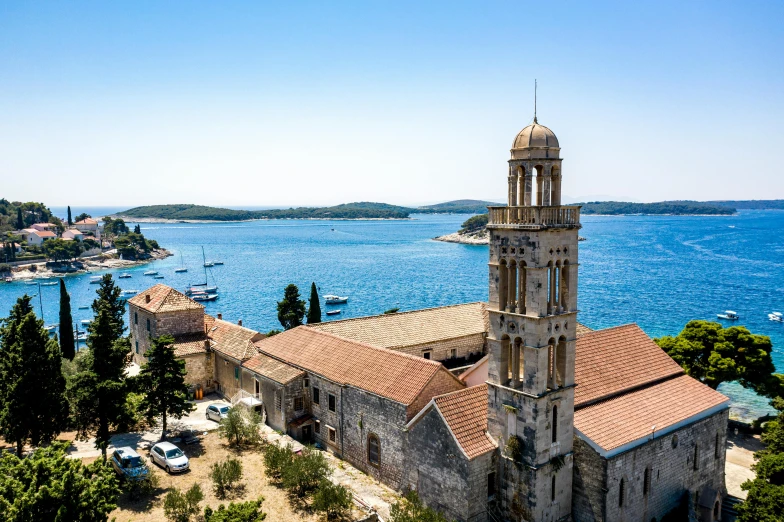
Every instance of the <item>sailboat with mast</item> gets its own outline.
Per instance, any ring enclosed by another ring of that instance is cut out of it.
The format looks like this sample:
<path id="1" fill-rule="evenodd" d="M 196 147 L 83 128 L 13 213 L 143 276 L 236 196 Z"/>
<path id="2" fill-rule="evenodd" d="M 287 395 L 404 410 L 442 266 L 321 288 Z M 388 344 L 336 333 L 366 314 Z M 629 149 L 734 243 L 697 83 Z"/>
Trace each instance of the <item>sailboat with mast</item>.
<path id="1" fill-rule="evenodd" d="M 188 271 L 187 267 L 184 264 L 184 262 L 182 252 L 181 253 L 181 265 L 179 268 L 175 269 L 175 273 L 183 273 Z"/>
<path id="2" fill-rule="evenodd" d="M 208 285 L 206 257 L 204 251 L 204 247 L 202 247 L 203 258 L 205 263 L 204 270 L 204 283 L 197 283 L 193 284 L 185 291 L 186 295 L 198 301 L 208 301 L 217 299 L 218 288 L 217 285 L 213 286 Z"/>

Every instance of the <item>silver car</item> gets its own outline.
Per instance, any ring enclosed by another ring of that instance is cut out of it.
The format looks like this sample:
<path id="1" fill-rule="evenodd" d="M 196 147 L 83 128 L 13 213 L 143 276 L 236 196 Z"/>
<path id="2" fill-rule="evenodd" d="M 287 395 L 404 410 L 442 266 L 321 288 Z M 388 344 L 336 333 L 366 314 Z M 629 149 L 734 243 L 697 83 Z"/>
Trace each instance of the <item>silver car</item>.
<path id="1" fill-rule="evenodd" d="M 169 473 L 184 472 L 189 470 L 189 460 L 179 448 L 173 444 L 168 442 L 159 442 L 152 447 L 150 451 L 150 457 L 152 461 L 165 469 Z"/>
<path id="2" fill-rule="evenodd" d="M 213 420 L 219 422 L 227 417 L 230 407 L 223 405 L 209 405 L 206 410 L 206 420 Z"/>

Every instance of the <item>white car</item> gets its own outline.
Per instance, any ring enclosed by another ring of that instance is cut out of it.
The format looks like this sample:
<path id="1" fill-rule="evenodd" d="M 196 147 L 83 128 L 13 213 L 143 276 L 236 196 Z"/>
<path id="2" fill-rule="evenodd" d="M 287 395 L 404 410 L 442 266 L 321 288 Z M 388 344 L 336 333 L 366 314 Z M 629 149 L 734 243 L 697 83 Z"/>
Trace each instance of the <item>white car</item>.
<path id="1" fill-rule="evenodd" d="M 173 444 L 168 442 L 159 442 L 152 447 L 150 451 L 150 457 L 152 461 L 165 469 L 167 473 L 184 472 L 189 470 L 189 460 L 179 448 Z"/>
<path id="2" fill-rule="evenodd" d="M 218 422 L 227 417 L 230 407 L 222 405 L 209 405 L 206 410 L 206 419 L 211 420 Z"/>

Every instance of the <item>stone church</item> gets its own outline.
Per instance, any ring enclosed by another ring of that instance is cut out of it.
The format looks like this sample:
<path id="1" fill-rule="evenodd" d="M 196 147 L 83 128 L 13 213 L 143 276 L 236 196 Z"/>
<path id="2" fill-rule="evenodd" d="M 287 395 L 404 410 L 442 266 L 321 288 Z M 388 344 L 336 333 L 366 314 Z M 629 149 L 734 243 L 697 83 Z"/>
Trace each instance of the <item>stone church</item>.
<path id="1" fill-rule="evenodd" d="M 185 360 L 189 382 L 264 412 L 267 424 L 300 440 L 317 444 L 398 491 L 416 490 L 424 502 L 458 521 L 597 522 L 602 521 L 657 522 L 680 506 L 691 520 L 721 520 L 729 400 L 690 377 L 634 324 L 594 331 L 577 322 L 580 207 L 561 205 L 562 160 L 556 135 L 535 120 L 514 139 L 508 173 L 508 206 L 489 208 L 489 301 L 302 326 L 268 338 L 241 325 L 204 314 L 204 307 L 171 288 L 159 284 L 128 300 L 134 360 L 142 364 L 151 337 L 173 334 L 176 353 Z"/>

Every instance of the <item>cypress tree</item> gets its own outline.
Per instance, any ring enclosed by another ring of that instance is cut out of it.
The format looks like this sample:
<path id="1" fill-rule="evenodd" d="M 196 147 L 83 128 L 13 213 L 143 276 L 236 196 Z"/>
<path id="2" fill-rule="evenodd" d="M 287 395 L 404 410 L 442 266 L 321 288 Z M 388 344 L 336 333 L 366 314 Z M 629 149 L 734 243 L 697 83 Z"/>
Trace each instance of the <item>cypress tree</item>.
<path id="1" fill-rule="evenodd" d="M 75 345 L 74 332 L 72 326 L 73 322 L 70 301 L 70 297 L 68 293 L 63 279 L 61 277 L 60 282 L 60 303 L 59 318 L 60 346 L 63 356 L 69 360 L 73 360 L 75 353 Z"/>
<path id="2" fill-rule="evenodd" d="M 321 314 L 320 303 L 316 285 L 314 281 L 311 286 L 311 290 L 307 315 L 307 323 L 310 324 L 321 323 Z"/>
<path id="3" fill-rule="evenodd" d="M 303 319 L 305 315 L 305 302 L 300 299 L 299 291 L 297 286 L 293 284 L 289 284 L 284 291 L 284 299 L 277 304 L 278 318 L 282 326 L 287 330 L 294 328 L 303 324 Z"/>
<path id="4" fill-rule="evenodd" d="M 17 209 L 17 229 L 21 231 L 24 227 L 24 222 L 22 214 L 22 210 L 20 206 Z"/>
<path id="5" fill-rule="evenodd" d="M 71 209 L 69 205 L 67 208 L 67 223 L 69 227 L 72 226 L 72 218 Z"/>
<path id="6" fill-rule="evenodd" d="M 95 436 L 95 447 L 101 450 L 104 460 L 110 440 L 110 428 L 127 418 L 126 405 L 127 390 L 125 373 L 126 357 L 130 351 L 130 340 L 122 335 L 125 329 L 123 318 L 125 304 L 120 298 L 120 290 L 114 283 L 111 276 L 107 274 L 102 279 L 97 291 L 98 297 L 93 303 L 94 319 L 88 327 L 88 335 L 87 342 L 90 352 L 85 358 L 86 371 L 76 376 L 69 385 L 69 392 L 75 413 L 74 418 L 79 437 L 83 439 Z"/>
<path id="7" fill-rule="evenodd" d="M 0 393 L 0 432 L 7 441 L 14 443 L 19 456 L 26 441 L 36 446 L 50 441 L 65 427 L 68 420 L 68 403 L 65 397 L 65 380 L 61 371 L 61 353 L 56 341 L 50 338 L 44 327 L 43 321 L 37 318 L 30 303 L 30 297 L 25 295 L 18 300 L 0 331 L 0 380 L 3 384 Z"/>
<path id="8" fill-rule="evenodd" d="M 167 417 L 180 418 L 195 409 L 194 405 L 187 400 L 188 386 L 185 382 L 185 361 L 176 357 L 173 346 L 174 338 L 167 335 L 152 340 L 151 347 L 146 353 L 147 361 L 141 369 L 138 378 L 139 391 L 145 394 L 140 406 L 151 424 L 158 415 L 162 420 L 162 431 L 161 440 L 166 439 L 167 423 Z"/>

